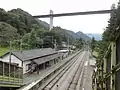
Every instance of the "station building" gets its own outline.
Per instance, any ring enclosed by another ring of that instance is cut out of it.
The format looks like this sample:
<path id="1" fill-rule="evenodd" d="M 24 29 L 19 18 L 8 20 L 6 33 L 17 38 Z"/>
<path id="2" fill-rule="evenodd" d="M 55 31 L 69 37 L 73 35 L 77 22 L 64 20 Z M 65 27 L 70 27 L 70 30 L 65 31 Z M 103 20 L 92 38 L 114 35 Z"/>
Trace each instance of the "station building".
<path id="1" fill-rule="evenodd" d="M 47 68 L 48 67 L 52 65 L 53 64 L 55 64 L 61 60 L 65 57 L 65 52 L 61 52 L 54 50 L 56 49 L 48 48 L 44 48 L 42 49 L 36 49 L 30 50 L 16 51 L 12 51 L 10 55 L 10 53 L 11 52 L 8 52 L 2 56 L 1 57 L 1 61 L 6 62 L 10 62 L 10 57 L 11 55 L 11 63 L 14 63 L 18 65 L 18 66 L 23 68 L 23 74 L 30 73 L 31 73 L 38 70 Z"/>

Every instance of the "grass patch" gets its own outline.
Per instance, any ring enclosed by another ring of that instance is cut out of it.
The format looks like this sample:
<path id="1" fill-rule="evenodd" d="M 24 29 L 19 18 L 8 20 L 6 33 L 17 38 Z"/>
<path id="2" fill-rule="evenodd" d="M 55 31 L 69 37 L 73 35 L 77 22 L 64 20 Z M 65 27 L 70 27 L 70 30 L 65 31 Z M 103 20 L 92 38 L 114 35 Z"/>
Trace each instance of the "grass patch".
<path id="1" fill-rule="evenodd" d="M 1 47 L 0 48 L 0 56 L 4 55 L 5 53 L 9 51 L 9 50 L 6 46 L 5 48 Z"/>

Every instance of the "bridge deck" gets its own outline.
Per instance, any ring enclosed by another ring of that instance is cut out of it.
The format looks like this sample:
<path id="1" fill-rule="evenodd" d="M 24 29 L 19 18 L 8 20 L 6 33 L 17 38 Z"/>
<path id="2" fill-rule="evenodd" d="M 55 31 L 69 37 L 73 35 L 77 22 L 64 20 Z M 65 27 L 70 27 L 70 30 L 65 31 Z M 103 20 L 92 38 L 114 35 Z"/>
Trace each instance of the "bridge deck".
<path id="1" fill-rule="evenodd" d="M 92 11 L 80 12 L 66 13 L 55 14 L 41 15 L 32 16 L 35 18 L 49 18 L 50 16 L 55 17 L 69 16 L 79 15 L 83 15 L 96 14 L 104 14 L 111 13 L 113 11 L 111 10 L 100 10 L 96 11 Z"/>

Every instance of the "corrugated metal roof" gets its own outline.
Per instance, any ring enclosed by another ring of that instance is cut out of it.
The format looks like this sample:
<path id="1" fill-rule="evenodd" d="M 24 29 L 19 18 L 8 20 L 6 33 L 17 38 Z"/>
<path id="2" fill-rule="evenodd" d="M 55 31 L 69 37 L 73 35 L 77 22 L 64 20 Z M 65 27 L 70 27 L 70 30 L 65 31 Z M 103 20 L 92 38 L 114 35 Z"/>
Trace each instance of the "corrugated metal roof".
<path id="1" fill-rule="evenodd" d="M 32 61 L 38 64 L 41 64 L 54 59 L 60 56 L 60 54 L 54 54 L 52 55 L 41 58 L 35 59 Z"/>
<path id="2" fill-rule="evenodd" d="M 41 57 L 52 54 L 57 53 L 54 49 L 50 48 L 46 48 L 42 49 L 36 49 L 30 50 L 20 51 L 16 51 L 12 52 L 13 56 L 14 54 L 15 56 L 23 61 L 32 59 Z"/>

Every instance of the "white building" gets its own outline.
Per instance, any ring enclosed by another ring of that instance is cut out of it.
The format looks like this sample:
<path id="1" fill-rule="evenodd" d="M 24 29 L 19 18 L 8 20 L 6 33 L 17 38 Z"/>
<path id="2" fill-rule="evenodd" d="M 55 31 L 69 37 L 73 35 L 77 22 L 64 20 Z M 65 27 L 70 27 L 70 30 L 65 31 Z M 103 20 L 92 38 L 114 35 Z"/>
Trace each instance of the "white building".
<path id="1" fill-rule="evenodd" d="M 36 66 L 36 65 L 45 63 L 51 60 L 52 59 L 60 57 L 58 53 L 58 52 L 51 48 L 45 48 L 43 49 L 35 49 L 31 50 L 19 51 L 15 51 L 11 52 L 11 63 L 15 63 L 19 65 L 18 66 L 23 68 L 23 74 L 27 73 L 28 71 L 29 73 L 30 65 L 33 64 L 31 68 L 35 68 Z M 9 52 L 7 53 L 2 56 L 1 55 L 1 60 L 4 62 L 10 62 L 10 53 Z M 50 58 L 51 55 L 52 58 Z M 34 62 L 36 63 L 33 63 Z"/>

